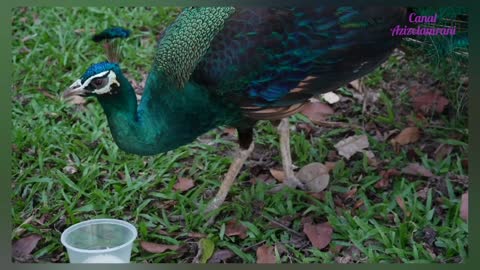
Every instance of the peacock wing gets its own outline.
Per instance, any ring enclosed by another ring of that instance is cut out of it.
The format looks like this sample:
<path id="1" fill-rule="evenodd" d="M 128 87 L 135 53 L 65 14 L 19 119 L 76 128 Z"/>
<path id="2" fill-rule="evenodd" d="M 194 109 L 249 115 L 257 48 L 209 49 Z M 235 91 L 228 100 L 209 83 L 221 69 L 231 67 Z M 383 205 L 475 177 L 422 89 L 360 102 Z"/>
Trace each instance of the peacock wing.
<path id="1" fill-rule="evenodd" d="M 271 119 L 284 117 L 299 110 L 299 105 L 314 95 L 333 89 L 371 71 L 385 60 L 399 41 L 390 31 L 394 26 L 405 22 L 406 10 L 402 8 L 382 7 L 322 7 L 318 8 L 254 8 L 238 9 L 225 23 L 224 27 L 212 41 L 209 49 L 193 74 L 193 79 L 198 83 L 205 85 L 213 91 L 238 103 L 249 117 L 260 119 Z"/>

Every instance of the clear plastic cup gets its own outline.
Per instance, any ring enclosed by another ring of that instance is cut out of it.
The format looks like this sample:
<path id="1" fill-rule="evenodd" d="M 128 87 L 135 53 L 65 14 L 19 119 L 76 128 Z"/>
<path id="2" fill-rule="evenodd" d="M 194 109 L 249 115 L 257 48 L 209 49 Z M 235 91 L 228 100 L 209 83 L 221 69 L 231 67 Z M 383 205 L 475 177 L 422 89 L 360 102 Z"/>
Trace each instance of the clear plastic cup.
<path id="1" fill-rule="evenodd" d="M 61 236 L 61 242 L 66 247 L 69 257 L 70 263 L 129 263 L 131 255 L 132 245 L 137 236 L 137 231 L 135 227 L 129 223 L 121 220 L 111 219 L 94 219 L 75 224 L 65 230 Z"/>

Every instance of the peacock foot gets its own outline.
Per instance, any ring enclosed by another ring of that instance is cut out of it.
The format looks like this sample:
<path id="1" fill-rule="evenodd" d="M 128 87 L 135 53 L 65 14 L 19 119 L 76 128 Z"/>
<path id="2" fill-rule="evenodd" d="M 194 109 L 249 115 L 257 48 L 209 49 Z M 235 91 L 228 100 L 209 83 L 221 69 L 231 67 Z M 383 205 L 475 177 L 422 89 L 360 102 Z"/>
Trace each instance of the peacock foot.
<path id="1" fill-rule="evenodd" d="M 294 176 L 292 177 L 285 177 L 285 178 L 284 182 L 279 184 L 275 186 L 269 190 L 269 193 L 276 193 L 284 189 L 285 188 L 298 189 L 302 190 L 306 190 L 305 184 L 302 183 L 299 179 Z"/>
<path id="2" fill-rule="evenodd" d="M 292 161 L 290 147 L 290 138 L 289 123 L 288 118 L 283 118 L 280 122 L 277 129 L 280 136 L 280 150 L 282 161 L 282 165 L 285 175 L 285 179 L 283 183 L 271 189 L 270 192 L 277 192 L 281 190 L 286 187 L 293 188 L 305 189 L 305 185 L 295 176 L 293 169 L 294 167 Z"/>
<path id="3" fill-rule="evenodd" d="M 293 176 L 287 177 L 285 179 L 283 185 L 293 189 L 297 188 L 303 190 L 305 190 L 305 186 L 296 176 L 292 175 Z M 293 172 L 292 173 L 293 175 Z"/>

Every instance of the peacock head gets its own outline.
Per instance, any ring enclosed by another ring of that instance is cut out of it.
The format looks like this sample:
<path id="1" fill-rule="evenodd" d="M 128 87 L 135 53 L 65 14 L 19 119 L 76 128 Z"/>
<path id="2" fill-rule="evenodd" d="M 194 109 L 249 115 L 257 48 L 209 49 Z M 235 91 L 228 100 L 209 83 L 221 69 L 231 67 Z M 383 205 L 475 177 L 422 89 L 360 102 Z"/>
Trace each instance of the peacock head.
<path id="1" fill-rule="evenodd" d="M 122 75 L 120 68 L 117 63 L 105 62 L 94 64 L 88 68 L 81 78 L 74 82 L 64 93 L 64 99 L 75 95 L 84 96 L 91 96 L 112 95 L 117 94 L 120 88 L 120 84 L 119 79 Z"/>
<path id="2" fill-rule="evenodd" d="M 120 56 L 119 40 L 125 39 L 130 36 L 130 31 L 122 27 L 111 27 L 93 36 L 92 40 L 97 43 L 103 43 L 108 57 L 109 61 L 94 64 L 88 68 L 81 78 L 74 82 L 64 93 L 64 99 L 75 95 L 86 96 L 97 96 L 112 95 L 118 93 L 120 88 L 120 81 L 122 81 L 123 76 L 117 63 Z"/>

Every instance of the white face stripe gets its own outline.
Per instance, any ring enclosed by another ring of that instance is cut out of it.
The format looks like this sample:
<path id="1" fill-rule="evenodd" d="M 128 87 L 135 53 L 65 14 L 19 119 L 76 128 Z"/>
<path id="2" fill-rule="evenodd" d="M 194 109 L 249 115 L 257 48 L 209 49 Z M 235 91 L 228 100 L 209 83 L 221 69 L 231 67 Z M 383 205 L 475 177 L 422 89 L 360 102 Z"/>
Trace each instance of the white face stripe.
<path id="1" fill-rule="evenodd" d="M 110 73 L 107 74 L 108 82 L 103 88 L 97 89 L 93 91 L 92 92 L 96 94 L 102 94 L 109 93 L 111 90 L 111 85 L 116 84 L 118 85 L 116 86 L 120 86 L 120 84 L 116 79 L 116 74 L 113 72 L 105 71 Z M 91 80 L 92 79 L 93 79 L 100 76 L 101 78 L 101 74 L 105 75 L 105 72 L 103 72 L 98 75 L 99 76 L 92 76 Z"/>
<path id="2" fill-rule="evenodd" d="M 70 87 L 70 88 L 79 89 L 85 89 L 85 87 L 89 85 L 92 80 L 101 77 L 106 76 L 104 75 L 108 73 L 107 78 L 108 78 L 108 82 L 103 88 L 92 91 L 92 93 L 98 94 L 102 94 L 109 93 L 111 90 L 111 85 L 113 84 L 117 84 L 117 86 L 120 86 L 120 84 L 116 79 L 116 75 L 114 72 L 110 72 L 110 70 L 109 70 L 102 72 L 93 76 L 89 78 L 82 84 L 80 79 L 74 82 Z"/>
<path id="3" fill-rule="evenodd" d="M 110 71 L 108 70 L 103 72 L 102 72 L 91 77 L 86 80 L 85 81 L 82 85 L 82 89 L 83 88 L 90 84 L 91 81 L 96 78 L 102 77 Z"/>

